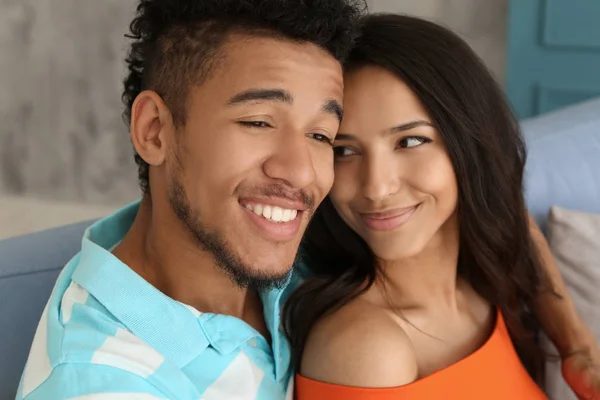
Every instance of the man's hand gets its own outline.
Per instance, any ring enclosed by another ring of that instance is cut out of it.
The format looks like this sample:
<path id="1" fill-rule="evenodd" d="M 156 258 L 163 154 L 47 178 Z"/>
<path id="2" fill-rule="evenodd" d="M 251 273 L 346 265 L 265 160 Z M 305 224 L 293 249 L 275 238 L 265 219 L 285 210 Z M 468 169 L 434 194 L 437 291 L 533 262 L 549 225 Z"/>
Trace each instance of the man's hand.
<path id="1" fill-rule="evenodd" d="M 562 371 L 564 379 L 576 394 L 580 400 L 600 400 L 600 348 L 590 331 L 589 339 L 580 347 L 562 357 Z"/>
<path id="2" fill-rule="evenodd" d="M 578 396 L 580 400 L 600 400 L 600 349 L 594 335 L 587 327 L 576 310 L 573 300 L 568 292 L 564 281 L 544 235 L 531 216 L 529 217 L 531 234 L 549 284 L 552 290 L 540 293 L 534 304 L 534 311 L 541 326 L 548 337 L 561 354 L 563 376 L 571 388 Z"/>

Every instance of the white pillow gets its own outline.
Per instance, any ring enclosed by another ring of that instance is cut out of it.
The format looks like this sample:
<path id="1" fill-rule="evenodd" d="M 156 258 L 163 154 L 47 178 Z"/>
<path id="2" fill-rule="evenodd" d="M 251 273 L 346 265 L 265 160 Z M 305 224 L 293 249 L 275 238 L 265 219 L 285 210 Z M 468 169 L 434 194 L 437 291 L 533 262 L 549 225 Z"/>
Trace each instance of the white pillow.
<path id="1" fill-rule="evenodd" d="M 551 209 L 548 220 L 548 235 L 549 243 L 568 290 L 574 301 L 577 310 L 587 325 L 593 332 L 597 340 L 600 339 L 600 215 L 564 209 L 555 206 Z M 578 400 L 572 392 L 562 378 L 560 362 L 548 362 L 546 370 L 546 390 L 550 398 L 564 400 Z M 545 348 L 555 354 L 555 350 L 546 340 L 544 344 Z"/>

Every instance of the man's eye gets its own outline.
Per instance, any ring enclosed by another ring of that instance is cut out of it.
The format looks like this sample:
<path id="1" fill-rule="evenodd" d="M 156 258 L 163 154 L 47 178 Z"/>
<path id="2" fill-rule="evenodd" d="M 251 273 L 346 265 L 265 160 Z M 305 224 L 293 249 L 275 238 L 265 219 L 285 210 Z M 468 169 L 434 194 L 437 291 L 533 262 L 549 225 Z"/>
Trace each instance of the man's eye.
<path id="1" fill-rule="evenodd" d="M 334 147 L 334 156 L 337 157 L 341 157 L 339 158 L 355 155 L 356 153 L 355 151 L 348 147 L 340 146 L 336 146 L 338 147 Z"/>
<path id="2" fill-rule="evenodd" d="M 332 145 L 332 141 L 330 138 L 323 134 L 315 133 L 310 133 L 312 134 L 308 134 L 308 136 L 320 142 L 322 142 Z"/>
<path id="3" fill-rule="evenodd" d="M 267 128 L 271 127 L 271 125 L 264 121 L 239 121 L 239 124 L 245 127 L 254 128 Z"/>
<path id="4" fill-rule="evenodd" d="M 419 136 L 411 136 L 413 137 L 408 137 L 401 139 L 398 143 L 398 147 L 403 148 L 413 148 L 421 145 L 427 143 L 431 142 L 431 139 L 425 137 Z"/>

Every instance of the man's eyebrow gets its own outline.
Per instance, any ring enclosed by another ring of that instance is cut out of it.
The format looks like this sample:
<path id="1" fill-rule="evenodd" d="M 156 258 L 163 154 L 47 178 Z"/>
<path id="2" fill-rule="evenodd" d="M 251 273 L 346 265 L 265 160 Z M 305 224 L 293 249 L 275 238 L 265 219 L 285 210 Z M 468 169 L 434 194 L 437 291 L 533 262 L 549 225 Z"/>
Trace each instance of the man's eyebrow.
<path id="1" fill-rule="evenodd" d="M 340 123 L 341 123 L 343 116 L 343 109 L 339 102 L 336 100 L 330 100 L 322 107 L 322 111 L 326 112 L 327 113 L 335 115 Z"/>
<path id="2" fill-rule="evenodd" d="M 235 95 L 226 102 L 227 106 L 233 106 L 251 103 L 273 101 L 288 104 L 293 104 L 293 96 L 287 91 L 280 89 L 250 89 Z M 338 120 L 340 124 L 343 116 L 343 109 L 340 103 L 336 100 L 333 99 L 326 102 L 321 109 L 324 112 L 334 115 Z"/>
<path id="3" fill-rule="evenodd" d="M 243 92 L 236 94 L 225 103 L 229 106 L 233 106 L 256 102 L 262 102 L 269 101 L 280 102 L 288 104 L 293 104 L 293 97 L 288 91 L 277 89 L 250 89 Z"/>

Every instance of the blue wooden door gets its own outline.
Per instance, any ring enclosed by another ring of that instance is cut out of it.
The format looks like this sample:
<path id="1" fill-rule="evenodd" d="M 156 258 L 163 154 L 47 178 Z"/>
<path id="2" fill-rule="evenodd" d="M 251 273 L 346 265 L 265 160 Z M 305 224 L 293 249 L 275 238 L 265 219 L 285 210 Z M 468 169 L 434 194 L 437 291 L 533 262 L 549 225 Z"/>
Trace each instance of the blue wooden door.
<path id="1" fill-rule="evenodd" d="M 508 27 L 508 40 L 506 90 L 509 98 L 519 117 L 524 118 L 547 112 L 594 97 L 600 96 L 600 0 L 510 0 Z"/>

